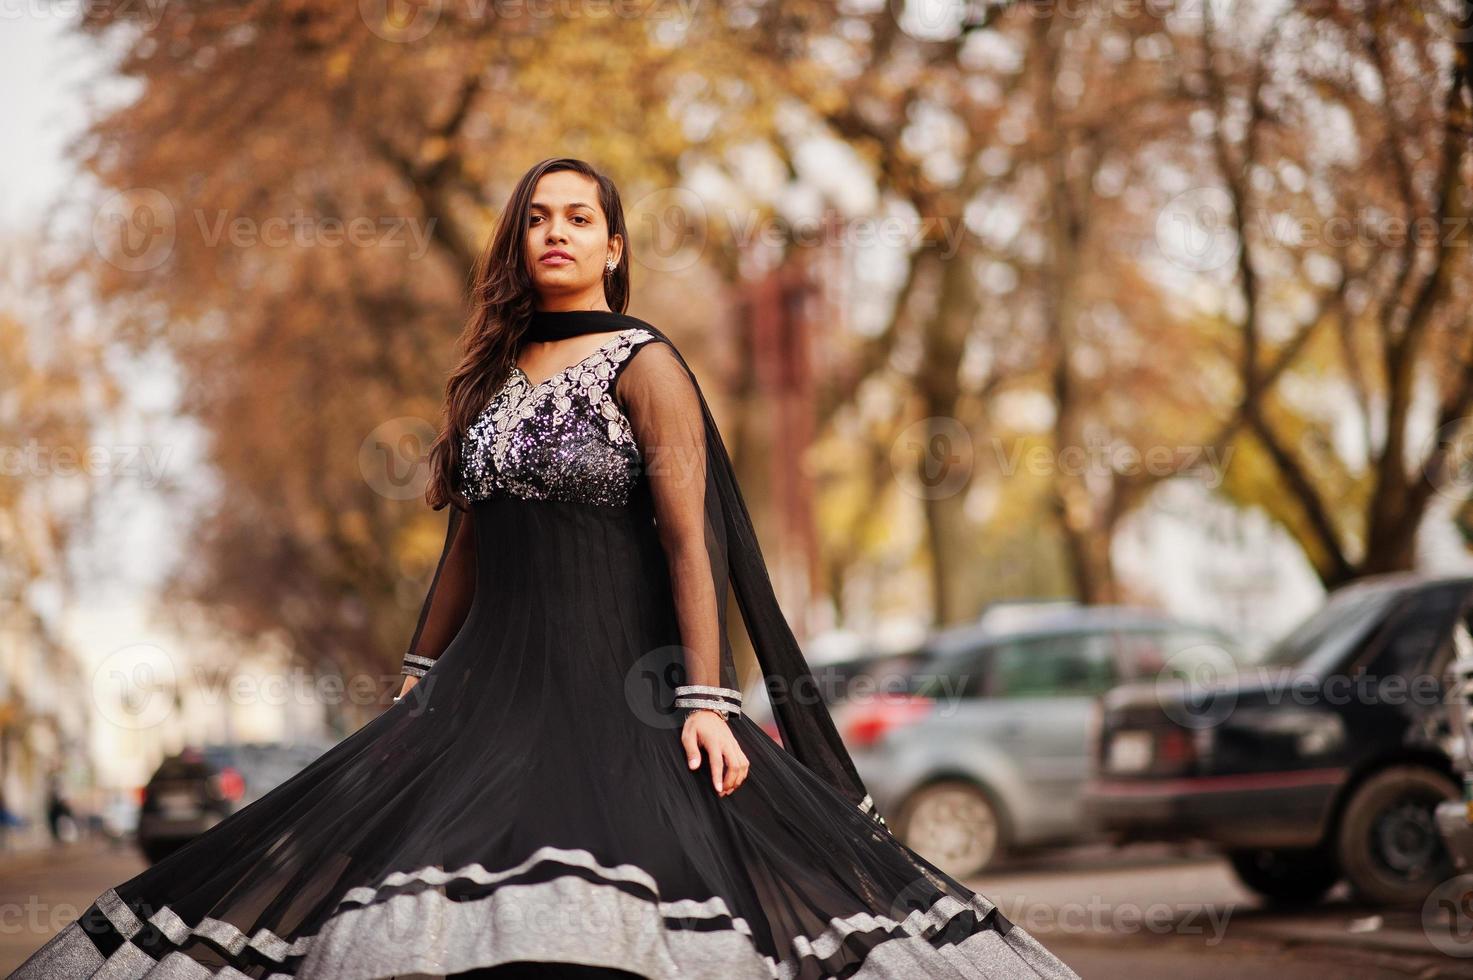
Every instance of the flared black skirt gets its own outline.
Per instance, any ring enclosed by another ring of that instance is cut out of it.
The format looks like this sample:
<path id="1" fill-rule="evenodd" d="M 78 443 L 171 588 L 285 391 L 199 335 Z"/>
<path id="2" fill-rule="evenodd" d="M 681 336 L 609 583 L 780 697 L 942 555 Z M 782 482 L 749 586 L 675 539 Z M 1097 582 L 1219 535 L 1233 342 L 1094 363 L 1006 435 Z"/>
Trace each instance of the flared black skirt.
<path id="1" fill-rule="evenodd" d="M 499 498 L 475 503 L 477 578 L 473 605 L 459 633 L 413 691 L 285 783 L 134 878 L 109 890 L 17 970 L 19 978 L 282 978 L 349 980 L 420 976 L 622 976 L 769 980 L 773 978 L 1074 977 L 1074 973 L 987 900 L 935 869 L 793 758 L 746 716 L 732 716 L 732 729 L 752 765 L 746 781 L 728 798 L 715 795 L 707 763 L 688 768 L 665 676 L 681 655 L 663 551 L 651 523 L 636 509 Z"/>

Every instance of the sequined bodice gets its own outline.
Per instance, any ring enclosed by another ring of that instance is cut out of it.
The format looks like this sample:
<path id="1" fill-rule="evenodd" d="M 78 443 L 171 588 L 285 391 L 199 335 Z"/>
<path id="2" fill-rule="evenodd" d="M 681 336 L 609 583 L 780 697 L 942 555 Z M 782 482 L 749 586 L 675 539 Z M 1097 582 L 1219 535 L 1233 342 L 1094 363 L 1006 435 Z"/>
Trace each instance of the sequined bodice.
<path id="1" fill-rule="evenodd" d="M 473 501 L 499 496 L 623 506 L 628 503 L 637 481 L 640 456 L 629 422 L 614 397 L 614 380 L 637 346 L 656 337 L 651 331 L 635 327 L 620 332 L 584 359 L 535 384 L 519 368 L 513 367 L 504 384 L 466 433 L 461 448 L 463 485 L 467 498 Z"/>

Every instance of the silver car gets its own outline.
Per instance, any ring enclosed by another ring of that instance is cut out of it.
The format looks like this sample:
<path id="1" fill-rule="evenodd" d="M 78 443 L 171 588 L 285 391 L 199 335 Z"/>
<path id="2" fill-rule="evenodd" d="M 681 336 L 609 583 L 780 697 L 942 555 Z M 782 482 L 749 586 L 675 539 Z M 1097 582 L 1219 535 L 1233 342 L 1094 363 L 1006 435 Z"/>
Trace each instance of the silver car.
<path id="1" fill-rule="evenodd" d="M 1090 771 L 1090 734 L 1098 697 L 1114 685 L 1199 663 L 1244 662 L 1244 653 L 1231 637 L 1219 630 L 1128 607 L 1079 606 L 1031 619 L 1024 627 L 1004 634 L 980 624 L 947 629 L 929 639 L 919 675 L 888 683 L 880 677 L 873 695 L 853 691 L 834 711 L 835 720 L 878 807 L 895 833 L 908 845 L 955 878 L 972 876 L 1015 848 L 1082 841 L 1094 836 L 1081 811 L 1080 796 Z"/>

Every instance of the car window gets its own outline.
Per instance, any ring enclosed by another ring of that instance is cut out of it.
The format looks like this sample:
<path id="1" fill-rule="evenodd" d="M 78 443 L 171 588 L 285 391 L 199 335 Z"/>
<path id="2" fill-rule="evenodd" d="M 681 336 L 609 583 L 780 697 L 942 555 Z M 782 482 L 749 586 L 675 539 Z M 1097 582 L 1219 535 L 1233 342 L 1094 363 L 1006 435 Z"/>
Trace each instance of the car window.
<path id="1" fill-rule="evenodd" d="M 1405 595 L 1404 591 L 1395 589 L 1366 590 L 1348 586 L 1333 593 L 1322 607 L 1269 647 L 1257 662 L 1261 666 L 1296 667 L 1306 671 L 1332 670 L 1367 637 L 1393 606 Z"/>
<path id="2" fill-rule="evenodd" d="M 1446 685 L 1452 678 L 1449 672 L 1457 659 L 1473 655 L 1473 591 L 1463 588 L 1461 595 L 1460 604 L 1444 642 L 1439 647 L 1427 667 L 1427 672 L 1439 677 L 1442 684 Z"/>
<path id="3" fill-rule="evenodd" d="M 924 653 L 917 651 L 887 655 L 872 658 L 862 671 L 850 678 L 848 690 L 868 696 L 879 695 L 896 695 L 914 693 L 923 676 L 922 671 L 928 659 Z"/>
<path id="4" fill-rule="evenodd" d="M 1384 645 L 1370 655 L 1369 668 L 1373 674 L 1380 676 L 1395 675 L 1409 677 L 1429 670 L 1440 678 L 1440 669 L 1429 662 L 1449 638 L 1459 612 L 1463 609 L 1467 594 L 1466 586 L 1458 584 L 1423 589 L 1408 597 L 1408 601 L 1398 608 L 1388 623 Z"/>
<path id="5" fill-rule="evenodd" d="M 975 649 L 965 650 L 936 658 L 918 667 L 912 688 L 916 694 L 937 699 L 978 698 L 986 695 L 989 663 L 995 652 L 995 647 L 990 645 Z"/>
<path id="6" fill-rule="evenodd" d="M 1107 632 L 1058 635 L 1005 642 L 998 646 L 989 692 L 994 696 L 1014 698 L 1082 696 L 1102 693 L 1117 682 L 1113 645 Z"/>
<path id="7" fill-rule="evenodd" d="M 814 667 L 811 672 L 820 695 L 825 703 L 832 706 L 845 700 L 849 688 L 855 677 L 863 673 L 866 668 L 866 661 L 862 659 L 832 662 Z"/>

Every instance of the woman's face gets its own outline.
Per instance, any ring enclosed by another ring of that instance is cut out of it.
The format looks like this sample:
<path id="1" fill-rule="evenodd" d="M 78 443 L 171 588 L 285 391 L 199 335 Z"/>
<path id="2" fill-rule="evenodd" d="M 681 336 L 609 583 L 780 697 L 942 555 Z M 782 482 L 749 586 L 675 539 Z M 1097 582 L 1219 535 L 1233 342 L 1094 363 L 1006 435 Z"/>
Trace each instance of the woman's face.
<path id="1" fill-rule="evenodd" d="M 597 185 L 592 179 L 573 171 L 556 171 L 540 177 L 532 194 L 525 237 L 525 256 L 534 284 L 544 303 L 555 300 L 568 303 L 574 308 L 607 308 L 602 287 L 607 263 L 611 259 L 618 263 L 622 244 L 618 236 L 610 239 L 606 220 L 600 204 Z"/>

